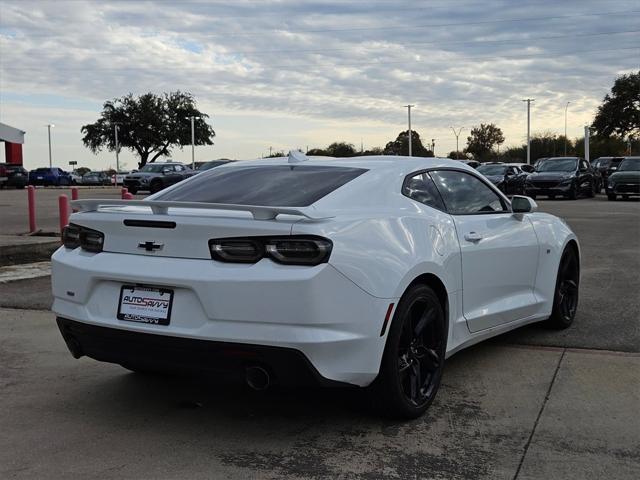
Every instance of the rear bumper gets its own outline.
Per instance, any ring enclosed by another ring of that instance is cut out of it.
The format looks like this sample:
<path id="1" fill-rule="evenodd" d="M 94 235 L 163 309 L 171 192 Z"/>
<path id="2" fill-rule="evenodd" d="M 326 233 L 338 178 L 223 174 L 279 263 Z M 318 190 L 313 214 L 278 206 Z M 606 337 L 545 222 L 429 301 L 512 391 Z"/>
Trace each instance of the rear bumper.
<path id="1" fill-rule="evenodd" d="M 209 374 L 242 378 L 248 367 L 259 366 L 267 370 L 275 383 L 290 386 L 343 386 L 347 384 L 323 378 L 302 352 L 289 348 L 252 345 L 248 344 L 217 342 L 135 332 L 112 328 L 91 325 L 58 317 L 57 323 L 61 333 L 70 351 L 75 358 L 87 356 L 95 360 L 151 370 L 181 373 Z"/>
<path id="2" fill-rule="evenodd" d="M 152 337 L 167 337 L 167 343 L 179 338 L 204 342 L 290 349 L 300 352 L 323 379 L 366 387 L 377 376 L 386 338 L 379 335 L 389 303 L 397 303 L 397 299 L 386 299 L 374 297 L 363 291 L 329 264 L 312 267 L 281 266 L 266 259 L 253 265 L 227 264 L 206 260 L 109 253 L 92 254 L 62 247 L 52 257 L 53 310 L 59 317 L 91 326 L 142 334 Z M 117 320 L 117 311 L 121 285 L 131 283 L 169 288 L 175 292 L 169 325 L 153 325 Z M 120 363 L 118 342 L 109 344 L 113 351 L 107 356 L 103 353 L 93 358 Z M 213 366 L 206 362 L 205 370 Z M 216 361 L 204 358 L 203 362 Z"/>

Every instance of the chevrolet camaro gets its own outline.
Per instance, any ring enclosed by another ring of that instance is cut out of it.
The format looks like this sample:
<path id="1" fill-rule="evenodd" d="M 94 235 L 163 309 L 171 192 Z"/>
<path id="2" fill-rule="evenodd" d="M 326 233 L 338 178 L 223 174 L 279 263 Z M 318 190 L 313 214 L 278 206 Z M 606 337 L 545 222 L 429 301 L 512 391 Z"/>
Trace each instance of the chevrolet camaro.
<path id="1" fill-rule="evenodd" d="M 204 172 L 142 200 L 78 200 L 71 203 L 76 210 L 63 234 L 63 244 L 52 257 L 53 308 L 63 337 L 72 355 L 115 363 L 136 372 L 201 372 L 216 378 L 221 374 L 240 375 L 253 389 L 264 389 L 271 383 L 366 387 L 385 413 L 412 419 L 426 411 L 438 391 L 446 358 L 468 346 L 529 323 L 543 321 L 552 328 L 566 328 L 573 322 L 578 302 L 580 259 L 578 240 L 564 220 L 538 211 L 533 199 L 517 195 L 510 200 L 478 172 L 464 163 L 447 159 L 385 156 L 338 159 L 291 153 L 285 158 L 235 162 Z"/>

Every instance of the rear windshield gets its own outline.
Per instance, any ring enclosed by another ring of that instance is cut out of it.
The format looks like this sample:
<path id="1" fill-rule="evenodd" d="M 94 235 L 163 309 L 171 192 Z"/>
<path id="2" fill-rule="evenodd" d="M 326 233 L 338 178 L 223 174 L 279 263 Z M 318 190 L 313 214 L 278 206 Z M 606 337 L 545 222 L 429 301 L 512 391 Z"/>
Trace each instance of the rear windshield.
<path id="1" fill-rule="evenodd" d="M 267 206 L 308 206 L 367 171 L 366 169 L 344 167 L 297 165 L 278 165 L 258 166 L 254 166 L 212 169 L 201 173 L 171 190 L 156 196 L 155 200 L 180 201 Z"/>

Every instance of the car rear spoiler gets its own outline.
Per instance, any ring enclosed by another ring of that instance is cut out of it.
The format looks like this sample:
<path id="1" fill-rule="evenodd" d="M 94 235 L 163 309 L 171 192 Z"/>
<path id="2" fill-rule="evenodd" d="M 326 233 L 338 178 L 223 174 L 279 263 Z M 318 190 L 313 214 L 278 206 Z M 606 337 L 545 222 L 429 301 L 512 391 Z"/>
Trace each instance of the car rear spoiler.
<path id="1" fill-rule="evenodd" d="M 242 211 L 246 211 L 251 213 L 254 219 L 259 220 L 272 220 L 281 214 L 301 216 L 316 221 L 331 218 L 333 217 L 328 215 L 323 215 L 306 207 L 289 207 L 261 206 L 230 204 L 195 202 L 168 201 L 148 200 L 121 200 L 99 199 L 83 199 L 71 201 L 71 206 L 81 212 L 97 211 L 101 208 L 118 207 L 149 207 L 154 214 L 167 214 L 170 208 L 198 209 L 213 210 Z"/>

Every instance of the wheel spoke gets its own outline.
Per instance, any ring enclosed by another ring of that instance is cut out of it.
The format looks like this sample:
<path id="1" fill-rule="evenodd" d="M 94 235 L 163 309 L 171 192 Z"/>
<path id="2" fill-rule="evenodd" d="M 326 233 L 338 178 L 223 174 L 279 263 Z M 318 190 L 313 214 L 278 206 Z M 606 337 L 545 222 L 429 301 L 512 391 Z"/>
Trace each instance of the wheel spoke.
<path id="1" fill-rule="evenodd" d="M 435 317 L 435 308 L 431 308 L 426 310 L 415 327 L 414 334 L 417 338 L 423 332 L 424 328 L 432 322 Z"/>
<path id="2" fill-rule="evenodd" d="M 420 389 L 421 383 L 421 371 L 419 362 L 414 362 L 411 367 L 410 388 L 411 392 L 410 397 L 414 402 L 418 403 L 419 400 L 418 395 Z"/>

